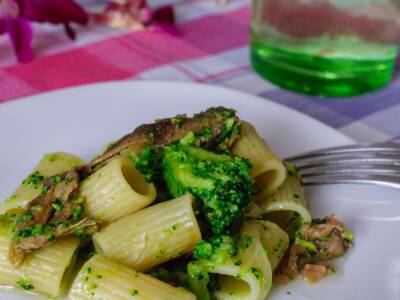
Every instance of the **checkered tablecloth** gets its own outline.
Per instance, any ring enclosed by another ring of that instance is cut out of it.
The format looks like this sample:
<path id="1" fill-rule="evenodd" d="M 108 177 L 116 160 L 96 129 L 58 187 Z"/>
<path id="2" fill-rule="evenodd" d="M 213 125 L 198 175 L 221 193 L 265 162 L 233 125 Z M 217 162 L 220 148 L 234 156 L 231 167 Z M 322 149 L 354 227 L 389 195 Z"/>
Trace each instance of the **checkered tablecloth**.
<path id="1" fill-rule="evenodd" d="M 389 86 L 373 94 L 342 100 L 323 100 L 316 97 L 300 95 L 280 89 L 257 76 L 249 64 L 249 32 L 250 6 L 248 0 L 230 0 L 226 7 L 217 6 L 212 0 L 174 0 L 180 35 L 176 36 L 158 32 L 137 32 L 113 30 L 99 25 L 92 24 L 86 27 L 77 29 L 78 39 L 74 42 L 66 38 L 61 27 L 41 25 L 35 25 L 34 49 L 36 58 L 31 64 L 17 64 L 6 37 L 0 35 L 0 102 L 13 101 L 21 97 L 82 84 L 114 80 L 154 80 L 189 81 L 219 85 L 252 93 L 298 110 L 338 129 L 342 132 L 361 142 L 400 140 L 400 79 L 396 77 Z M 80 0 L 89 1 L 94 5 L 102 0 Z"/>

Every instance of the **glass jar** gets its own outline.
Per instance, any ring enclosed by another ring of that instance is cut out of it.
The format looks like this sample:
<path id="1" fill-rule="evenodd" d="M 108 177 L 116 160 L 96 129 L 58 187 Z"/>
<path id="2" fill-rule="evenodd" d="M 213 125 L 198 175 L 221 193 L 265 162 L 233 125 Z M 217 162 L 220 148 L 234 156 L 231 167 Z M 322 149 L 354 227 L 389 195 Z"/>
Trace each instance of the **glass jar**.
<path id="1" fill-rule="evenodd" d="M 400 0 L 253 0 L 252 32 L 251 43 L 251 61 L 254 68 L 261 76 L 282 87 L 297 91 L 324 96 L 352 96 L 375 90 L 385 85 L 391 80 L 393 73 L 400 40 Z"/>

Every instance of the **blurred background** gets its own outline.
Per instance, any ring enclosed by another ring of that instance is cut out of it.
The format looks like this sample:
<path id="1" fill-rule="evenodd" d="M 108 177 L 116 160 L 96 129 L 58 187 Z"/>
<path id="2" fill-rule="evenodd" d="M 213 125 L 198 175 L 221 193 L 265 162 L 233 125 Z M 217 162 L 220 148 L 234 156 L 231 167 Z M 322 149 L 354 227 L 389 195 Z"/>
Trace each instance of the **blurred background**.
<path id="1" fill-rule="evenodd" d="M 236 89 L 260 96 L 301 111 L 349 135 L 359 141 L 377 141 L 398 140 L 400 136 L 400 122 L 396 121 L 400 110 L 400 90 L 398 49 L 399 41 L 400 1 L 396 0 L 249 0 L 134 0 L 78 0 L 75 7 L 72 0 L 24 2 L 36 4 L 28 14 L 14 5 L 21 0 L 1 0 L 0 13 L 23 17 L 26 22 L 17 30 L 3 31 L 0 37 L 0 102 L 7 102 L 22 97 L 77 85 L 114 80 L 159 80 L 207 83 Z M 9 38 L 15 33 L 25 33 L 17 38 Z M 61 2 L 70 4 L 61 7 L 56 5 Z"/>

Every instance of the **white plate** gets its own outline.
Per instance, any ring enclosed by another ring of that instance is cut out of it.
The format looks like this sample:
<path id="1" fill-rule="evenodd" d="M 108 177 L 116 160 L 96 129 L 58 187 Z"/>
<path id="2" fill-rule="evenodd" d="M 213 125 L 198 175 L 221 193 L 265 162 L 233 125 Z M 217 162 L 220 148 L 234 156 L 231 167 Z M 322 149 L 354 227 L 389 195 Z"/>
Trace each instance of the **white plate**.
<path id="1" fill-rule="evenodd" d="M 211 106 L 222 105 L 235 108 L 241 117 L 252 122 L 278 155 L 283 157 L 307 150 L 352 143 L 351 139 L 331 128 L 298 112 L 264 99 L 235 91 L 210 86 L 178 83 L 152 82 L 114 82 L 112 83 L 91 85 L 58 91 L 0 105 L 0 199 L 5 199 L 21 181 L 40 158 L 43 153 L 61 150 L 74 153 L 88 160 L 95 155 L 104 145 L 130 131 L 139 124 L 152 121 L 157 118 L 183 113 L 197 112 Z M 269 299 L 331 299 L 374 300 L 379 299 L 400 300 L 400 195 L 398 191 L 386 188 L 363 186 L 327 186 L 306 189 L 312 215 L 316 217 L 334 213 L 355 232 L 355 247 L 343 258 L 335 262 L 339 272 L 314 285 L 310 285 L 299 279 L 286 286 L 275 288 Z M 32 299 L 34 297 L 15 293 L 0 292 L 0 300 Z"/>

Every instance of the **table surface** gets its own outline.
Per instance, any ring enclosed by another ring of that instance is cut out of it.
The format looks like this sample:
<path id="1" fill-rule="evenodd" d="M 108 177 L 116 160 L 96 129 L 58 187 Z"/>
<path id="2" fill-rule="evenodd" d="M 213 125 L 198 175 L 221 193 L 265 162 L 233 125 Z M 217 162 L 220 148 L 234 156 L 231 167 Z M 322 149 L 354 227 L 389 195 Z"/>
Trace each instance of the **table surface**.
<path id="1" fill-rule="evenodd" d="M 22 97 L 77 85 L 114 80 L 158 80 L 198 82 L 218 85 L 240 90 L 263 97 L 303 112 L 339 130 L 360 142 L 393 141 L 400 141 L 400 78 L 396 77 L 390 85 L 372 94 L 340 100 L 326 99 L 292 93 L 281 89 L 260 78 L 251 68 L 249 62 L 249 33 L 250 5 L 248 0 L 230 0 L 229 4 L 223 7 L 210 0 L 172 0 L 176 12 L 179 35 L 173 35 L 161 32 L 134 32 L 126 30 L 114 30 L 100 25 L 92 24 L 77 29 L 78 39 L 72 42 L 64 35 L 62 26 L 34 25 L 34 42 L 35 60 L 28 64 L 18 64 L 13 55 L 6 36 L 0 36 L 0 102 L 13 101 Z M 94 7 L 102 0 L 80 0 L 88 2 Z"/>

